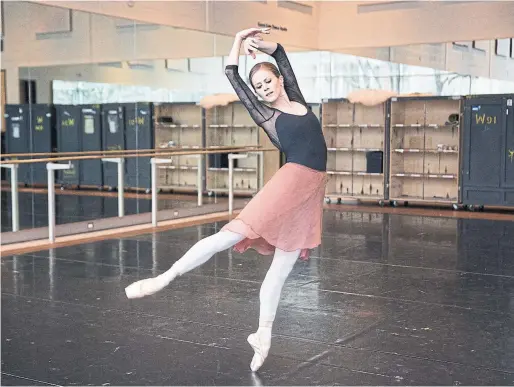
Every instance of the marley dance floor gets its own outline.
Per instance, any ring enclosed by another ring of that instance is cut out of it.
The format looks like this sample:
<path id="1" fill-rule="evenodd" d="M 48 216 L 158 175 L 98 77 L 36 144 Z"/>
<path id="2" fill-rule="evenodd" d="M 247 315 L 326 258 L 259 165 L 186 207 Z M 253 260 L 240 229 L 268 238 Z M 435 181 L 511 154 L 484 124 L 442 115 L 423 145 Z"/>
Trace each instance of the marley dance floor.
<path id="1" fill-rule="evenodd" d="M 270 356 L 259 373 L 253 376 L 248 367 L 253 353 L 246 342 L 246 336 L 257 328 L 259 286 L 272 259 L 249 252 L 243 254 L 223 252 L 201 267 L 178 279 L 162 292 L 144 299 L 127 301 L 122 289 L 134 280 L 155 275 L 166 269 L 196 241 L 219 230 L 224 223 L 213 224 L 44 251 L 2 258 L 2 385 L 416 385 L 514 385 L 514 221 L 436 218 L 390 214 L 325 211 L 323 245 L 314 251 L 309 262 L 298 262 L 285 287 L 275 326 Z"/>

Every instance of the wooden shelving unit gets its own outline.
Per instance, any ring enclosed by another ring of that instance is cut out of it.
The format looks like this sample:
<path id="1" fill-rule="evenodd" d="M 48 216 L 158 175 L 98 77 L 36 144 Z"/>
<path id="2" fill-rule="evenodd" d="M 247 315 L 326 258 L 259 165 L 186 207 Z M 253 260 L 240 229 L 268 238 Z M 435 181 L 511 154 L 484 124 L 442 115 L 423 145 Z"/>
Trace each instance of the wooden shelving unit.
<path id="1" fill-rule="evenodd" d="M 363 201 L 376 201 L 382 204 L 385 197 L 384 187 L 385 187 L 384 175 L 385 158 L 387 154 L 386 127 L 387 103 L 369 107 L 361 104 L 354 104 L 344 100 L 326 100 L 322 106 L 322 123 L 328 150 L 327 172 L 329 179 L 327 186 L 326 202 L 340 202 L 349 199 Z M 378 157 L 375 162 L 367 160 L 371 152 Z"/>
<path id="2" fill-rule="evenodd" d="M 222 107 L 216 107 L 206 111 L 205 115 L 206 147 L 214 149 L 224 146 L 258 146 L 261 128 L 256 125 L 243 105 L 239 101 Z M 247 159 L 234 160 L 234 195 L 251 196 L 259 190 L 259 159 L 257 155 L 249 155 Z M 211 156 L 207 158 L 206 178 L 208 194 L 228 194 L 228 154 L 221 154 L 216 156 Z"/>
<path id="3" fill-rule="evenodd" d="M 156 148 L 174 148 L 178 147 L 195 149 L 204 147 L 204 141 L 203 130 L 204 126 L 203 119 L 203 109 L 198 105 L 191 103 L 164 103 L 155 105 L 155 144 Z M 172 165 L 158 165 L 158 189 L 165 190 L 183 192 L 196 192 L 198 188 L 197 186 L 198 160 L 195 156 L 172 156 Z"/>
<path id="4" fill-rule="evenodd" d="M 415 202 L 446 203 L 456 206 L 458 202 L 459 172 L 459 154 L 460 132 L 459 127 L 461 104 L 461 99 L 452 97 L 408 97 L 404 98 L 392 98 L 390 110 L 390 199 L 393 205 L 397 205 L 399 200 L 406 204 L 410 201 Z"/>

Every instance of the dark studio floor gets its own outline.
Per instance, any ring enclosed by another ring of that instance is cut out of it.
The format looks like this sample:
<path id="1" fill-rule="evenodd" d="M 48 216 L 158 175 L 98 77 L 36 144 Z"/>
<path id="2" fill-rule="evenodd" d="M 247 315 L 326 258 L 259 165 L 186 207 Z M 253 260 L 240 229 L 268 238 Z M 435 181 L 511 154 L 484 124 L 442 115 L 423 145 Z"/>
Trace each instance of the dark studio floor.
<path id="1" fill-rule="evenodd" d="M 257 328 L 259 287 L 272 258 L 249 252 L 242 254 L 222 252 L 202 267 L 178 279 L 168 288 L 154 296 L 129 302 L 122 289 L 134 280 L 154 275 L 166 269 L 195 242 L 221 228 L 222 223 L 63 248 L 2 259 L 2 385 L 334 385 L 513 385 L 514 379 L 514 222 L 470 219 L 456 219 L 335 211 L 325 211 L 323 244 L 307 262 L 298 262 L 286 285 L 275 326 L 270 357 L 256 377 L 252 375 L 248 366 L 253 354 L 245 338 Z"/>

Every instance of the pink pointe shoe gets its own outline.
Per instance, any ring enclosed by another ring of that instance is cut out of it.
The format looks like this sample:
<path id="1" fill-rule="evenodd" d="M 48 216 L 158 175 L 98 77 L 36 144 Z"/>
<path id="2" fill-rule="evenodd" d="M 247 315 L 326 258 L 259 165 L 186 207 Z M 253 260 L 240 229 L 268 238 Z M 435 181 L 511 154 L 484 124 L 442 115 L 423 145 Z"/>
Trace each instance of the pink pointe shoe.
<path id="1" fill-rule="evenodd" d="M 132 299 L 140 298 L 151 295 L 161 290 L 168 285 L 171 281 L 162 277 L 161 275 L 156 277 L 146 279 L 135 282 L 125 288 L 125 291 L 127 298 Z"/>
<path id="2" fill-rule="evenodd" d="M 262 327 L 257 332 L 249 335 L 247 341 L 252 347 L 254 351 L 254 355 L 251 362 L 250 368 L 253 372 L 257 372 L 261 367 L 265 361 L 268 355 L 271 343 L 271 329 L 264 331 Z"/>

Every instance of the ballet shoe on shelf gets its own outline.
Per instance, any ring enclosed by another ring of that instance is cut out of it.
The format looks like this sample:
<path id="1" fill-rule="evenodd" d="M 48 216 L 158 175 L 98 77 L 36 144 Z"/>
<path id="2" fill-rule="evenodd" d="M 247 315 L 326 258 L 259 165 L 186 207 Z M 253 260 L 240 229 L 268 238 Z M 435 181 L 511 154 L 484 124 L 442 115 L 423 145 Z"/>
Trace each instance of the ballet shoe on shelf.
<path id="1" fill-rule="evenodd" d="M 247 341 L 252 347 L 254 351 L 254 355 L 251 362 L 250 366 L 251 372 L 257 372 L 261 367 L 265 361 L 268 355 L 271 343 L 271 329 L 266 329 L 266 332 L 262 332 L 260 328 L 257 332 L 249 335 Z"/>
<path id="2" fill-rule="evenodd" d="M 133 283 L 125 288 L 125 291 L 127 298 L 132 299 L 140 298 L 151 295 L 161 290 L 168 285 L 171 281 L 161 276 L 145 279 Z"/>

